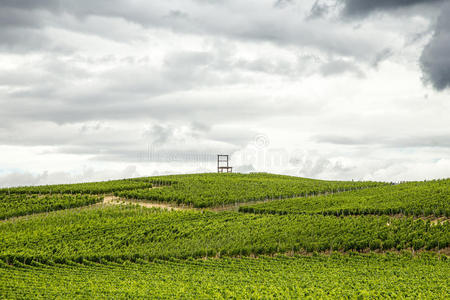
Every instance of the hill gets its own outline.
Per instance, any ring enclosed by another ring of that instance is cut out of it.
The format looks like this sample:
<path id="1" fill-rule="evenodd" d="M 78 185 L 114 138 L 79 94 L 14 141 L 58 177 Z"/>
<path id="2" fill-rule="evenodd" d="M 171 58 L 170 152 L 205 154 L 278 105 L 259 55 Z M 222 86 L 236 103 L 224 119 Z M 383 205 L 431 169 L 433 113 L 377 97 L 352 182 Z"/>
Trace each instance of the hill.
<path id="1" fill-rule="evenodd" d="M 210 298 L 310 297 L 319 298 L 354 297 L 402 297 L 449 298 L 449 266 L 450 225 L 448 221 L 450 198 L 450 180 L 404 183 L 396 185 L 374 182 L 327 181 L 260 173 L 252 174 L 203 174 L 148 177 L 93 183 L 12 188 L 0 190 L 0 258 L 0 296 L 4 298 L 63 297 L 101 298 L 106 297 L 120 298 L 150 296 L 164 298 Z M 176 207 L 177 210 L 143 207 L 156 202 L 161 206 Z M 62 289 L 62 281 L 68 284 Z"/>

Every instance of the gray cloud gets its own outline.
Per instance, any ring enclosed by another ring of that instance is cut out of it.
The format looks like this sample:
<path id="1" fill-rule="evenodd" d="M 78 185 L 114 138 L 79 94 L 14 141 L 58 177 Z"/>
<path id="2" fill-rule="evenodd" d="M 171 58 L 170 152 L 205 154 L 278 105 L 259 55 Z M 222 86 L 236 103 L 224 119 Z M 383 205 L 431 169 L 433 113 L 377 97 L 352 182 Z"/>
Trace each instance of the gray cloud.
<path id="1" fill-rule="evenodd" d="M 3 29 L 10 28 L 37 28 L 43 25 L 42 15 L 40 16 L 35 12 L 31 12 L 27 10 L 21 9 L 12 9 L 5 6 L 3 3 L 1 4 L 2 10 L 0 10 L 0 24 Z M 37 3 L 40 1 L 33 1 Z"/>
<path id="2" fill-rule="evenodd" d="M 99 91 L 84 98 L 84 103 L 80 100 L 61 101 L 57 100 L 49 100 L 41 102 L 35 99 L 17 99 L 13 102 L 4 101 L 2 105 L 1 118 L 0 122 L 1 126 L 7 128 L 13 125 L 13 121 L 24 123 L 36 121 L 50 121 L 60 124 L 74 123 L 95 120 L 135 120 L 152 119 L 162 121 L 174 119 L 184 122 L 189 122 L 196 119 L 208 124 L 220 124 L 230 120 L 230 116 L 238 120 L 254 121 L 282 115 L 304 115 L 320 109 L 320 103 L 296 103 L 288 99 L 274 108 L 270 99 L 261 100 L 259 93 L 238 96 L 234 93 L 226 93 L 215 97 L 215 102 L 209 101 L 209 94 L 194 96 L 186 95 L 176 95 L 163 97 L 149 98 L 135 96 L 131 93 L 113 94 Z M 96 106 L 90 104 L 96 98 Z M 120 100 L 134 97 L 128 101 Z"/>
<path id="3" fill-rule="evenodd" d="M 145 138 L 147 138 L 151 139 L 152 144 L 157 146 L 166 144 L 170 139 L 174 137 L 175 132 L 175 128 L 174 128 L 170 126 L 164 126 L 157 124 L 152 126 L 149 130 L 146 130 L 143 134 Z"/>
<path id="4" fill-rule="evenodd" d="M 278 44 L 313 47 L 327 52 L 369 60 L 378 49 L 378 45 L 363 35 L 355 36 L 355 32 L 350 32 L 338 23 L 333 26 L 322 26 L 321 20 L 306 22 L 291 10 L 283 9 L 274 9 L 272 5 L 265 3 L 244 11 L 240 9 L 241 2 L 232 1 L 220 4 L 216 2 L 206 5 L 202 2 L 194 1 L 166 2 L 137 2 L 132 5 L 125 1 L 118 0 L 112 1 L 96 1 L 95 3 L 77 0 L 78 1 L 45 1 L 37 3 L 32 3 L 28 1 L 21 1 L 17 4 L 10 1 L 0 3 L 0 8 L 14 11 L 22 17 L 4 21 L 10 26 L 17 27 L 30 26 L 35 29 L 39 28 L 56 27 L 71 29 L 75 28 L 64 21 L 69 16 L 73 16 L 81 21 L 85 21 L 92 17 L 102 17 L 123 20 L 149 28 L 162 28 L 184 33 L 216 37 L 221 36 L 241 40 L 268 41 Z M 107 28 L 100 28 L 101 32 L 78 26 L 77 30 L 84 30 L 91 34 L 97 34 L 104 38 L 109 36 Z M 5 47 L 20 44 L 20 41 L 5 40 L 0 42 Z M 283 7 L 292 1 L 277 1 L 274 5 Z M 23 48 L 28 46 L 30 50 L 35 49 L 37 45 L 24 43 Z"/>
<path id="5" fill-rule="evenodd" d="M 342 60 L 334 60 L 329 62 L 322 65 L 320 69 L 321 74 L 324 76 L 332 76 L 341 74 L 345 73 L 349 73 L 353 74 L 357 77 L 364 77 L 364 74 L 358 66 L 351 62 Z"/>
<path id="6" fill-rule="evenodd" d="M 420 4 L 426 4 L 426 5 L 435 3 L 443 1 L 441 0 L 375 0 L 341 0 L 345 5 L 343 13 L 348 16 L 365 16 L 373 12 L 390 10 L 402 8 L 409 7 Z"/>
<path id="7" fill-rule="evenodd" d="M 311 19 L 323 17 L 329 12 L 331 8 L 330 5 L 323 3 L 319 0 L 316 0 L 311 8 L 309 18 L 313 18 Z"/>
<path id="8" fill-rule="evenodd" d="M 377 68 L 380 63 L 387 59 L 394 54 L 392 49 L 391 49 L 388 48 L 384 49 L 375 55 L 375 57 L 372 63 L 372 66 L 376 68 Z"/>
<path id="9" fill-rule="evenodd" d="M 441 14 L 437 23 L 433 37 L 423 51 L 420 60 L 421 66 L 424 73 L 424 77 L 425 81 L 431 83 L 434 88 L 438 90 L 442 90 L 450 86 L 450 9 L 450 5 L 446 5 Z"/>
<path id="10" fill-rule="evenodd" d="M 284 8 L 288 6 L 293 4 L 294 0 L 276 0 L 274 3 L 274 7 L 279 8 Z"/>
<path id="11" fill-rule="evenodd" d="M 137 171 L 136 165 L 130 165 L 121 170 L 97 170 L 90 168 L 83 169 L 81 173 L 77 174 L 73 174 L 69 172 L 52 172 L 46 171 L 35 174 L 28 172 L 13 172 L 1 175 L 0 176 L 0 187 L 27 186 L 72 183 L 98 181 L 105 180 L 105 178 L 110 179 L 119 179 L 137 177 L 141 176 Z"/>
<path id="12" fill-rule="evenodd" d="M 450 50 L 450 5 L 443 5 L 439 19 L 434 30 L 434 34 L 431 40 L 424 49 L 420 58 L 420 63 L 424 76 L 424 81 L 431 84 L 436 90 L 442 90 L 450 86 L 450 60 L 447 54 Z M 381 0 L 377 1 L 365 0 L 341 0 L 344 6 L 342 12 L 344 16 L 351 17 L 365 17 L 374 12 L 392 12 L 402 8 L 412 8 L 418 6 L 414 14 L 426 14 L 426 7 L 438 8 L 448 1 L 440 0 Z M 377 67 L 380 62 L 385 59 L 394 54 L 393 50 L 387 48 L 375 55 L 372 66 Z M 427 31 L 418 33 L 413 37 L 413 41 L 428 33 L 428 29 Z M 411 41 L 407 43 L 411 44 Z"/>
<path id="13" fill-rule="evenodd" d="M 59 153 L 66 154 L 90 156 L 92 160 L 102 161 L 139 162 L 205 161 L 211 159 L 213 153 L 224 152 L 233 152 L 251 142 L 255 135 L 254 131 L 236 126 L 208 126 L 196 122 L 192 124 L 180 123 L 176 124 L 160 123 L 144 126 L 140 129 L 136 126 L 125 128 L 99 123 L 57 125 L 49 122 L 30 122 L 23 124 L 17 124 L 6 130 L 0 129 L 0 145 L 43 146 L 53 146 L 52 150 L 44 151 L 44 153 L 55 154 Z"/>
<path id="14" fill-rule="evenodd" d="M 63 45 L 57 45 L 42 32 L 38 30 L 34 29 L 26 28 L 4 28 L 0 30 L 0 52 L 3 51 L 13 53 L 18 53 L 37 52 L 46 51 L 66 53 L 73 51 L 70 47 Z"/>
<path id="15" fill-rule="evenodd" d="M 244 173 L 248 173 L 255 172 L 256 170 L 253 165 L 249 164 L 245 165 L 243 165 L 235 167 L 233 167 L 233 169 L 235 172 Z"/>
<path id="16" fill-rule="evenodd" d="M 172 118 L 187 121 L 202 120 L 204 125 L 226 121 L 230 112 L 237 118 L 256 119 L 265 118 L 267 113 L 276 114 L 308 112 L 318 107 L 299 105 L 288 99 L 275 108 L 271 108 L 271 99 L 262 100 L 257 92 L 245 96 L 234 93 L 233 88 L 215 97 L 216 101 L 211 101 L 208 95 L 189 96 L 189 91 L 220 86 L 233 86 L 237 84 L 248 84 L 254 82 L 248 72 L 262 73 L 271 76 L 282 76 L 289 79 L 305 71 L 303 60 L 299 58 L 291 64 L 289 60 L 273 58 L 266 60 L 256 59 L 252 60 L 236 58 L 224 51 L 220 46 L 208 51 L 175 51 L 167 53 L 160 66 L 150 65 L 145 59 L 130 57 L 128 62 L 116 57 L 106 57 L 97 60 L 73 59 L 46 56 L 32 65 L 22 64 L 0 73 L 1 98 L 0 125 L 9 127 L 13 120 L 30 121 L 51 121 L 60 124 L 82 122 L 92 120 L 155 119 L 163 121 Z M 103 62 L 114 66 L 96 73 L 91 70 Z"/>
<path id="17" fill-rule="evenodd" d="M 3 7 L 10 8 L 16 8 L 29 10 L 42 9 L 48 9 L 53 11 L 62 9 L 61 8 L 61 4 L 63 3 L 59 0 L 42 0 L 38 1 L 20 0 L 2 0 L 1 4 Z"/>
<path id="18" fill-rule="evenodd" d="M 52 19 L 51 13 L 47 11 L 50 3 L 46 1 L 22 1 L 2 1 L 0 4 L 0 51 L 18 53 L 34 52 L 47 51 L 65 53 L 69 53 L 74 50 L 70 47 L 53 40 L 42 30 L 48 19 Z M 45 10 L 35 10 L 41 8 Z"/>
<path id="19" fill-rule="evenodd" d="M 279 169 L 303 176 L 355 176 L 365 172 L 349 170 L 352 164 L 345 160 L 350 148 L 336 145 L 356 145 L 350 149 L 382 148 L 392 154 L 400 147 L 432 147 L 427 150 L 443 157 L 448 146 L 448 135 L 415 136 L 414 132 L 430 117 L 429 132 L 439 132 L 446 119 L 438 114 L 447 110 L 444 93 L 430 93 L 416 84 L 416 70 L 412 61 L 421 50 L 417 46 L 430 36 L 439 7 L 438 1 L 428 1 L 434 5 L 415 5 L 420 1 L 369 1 L 311 0 L 221 1 L 209 0 L 139 1 L 111 0 L 46 0 L 40 1 L 0 0 L 0 143 L 2 172 L 15 171 L 20 163 L 11 158 L 20 150 L 27 159 L 19 168 L 40 169 L 40 175 L 25 174 L 24 180 L 13 174 L 10 181 L 48 183 L 42 171 L 50 164 L 54 169 L 67 167 L 58 164 L 66 156 L 87 164 L 114 165 L 135 164 L 154 165 L 164 174 L 171 162 L 184 162 L 209 161 L 217 152 L 234 153 L 251 147 L 256 134 L 262 132 L 270 136 L 270 147 L 289 147 L 296 143 L 307 150 L 318 145 L 308 140 L 311 135 L 317 135 L 314 141 L 331 144 L 322 146 L 331 153 L 295 160 Z M 420 59 L 425 79 L 440 90 L 448 86 L 447 59 L 448 31 L 447 12 L 437 24 L 435 33 Z M 366 137 L 379 115 L 388 116 L 380 127 L 380 137 Z M 243 163 L 236 170 L 260 170 L 255 163 Z M 392 12 L 372 18 L 360 18 L 377 11 Z M 319 135 L 327 132 L 340 132 L 344 137 Z M 388 126 L 399 126 L 397 134 L 389 131 Z M 349 134 L 357 127 L 362 138 Z M 423 104 L 423 94 L 429 94 L 427 102 Z M 403 132 L 411 134 L 405 139 Z"/>
<path id="20" fill-rule="evenodd" d="M 325 172 L 337 173 L 342 174 L 351 170 L 353 168 L 343 167 L 339 161 L 333 163 L 328 159 L 321 157 L 314 159 L 305 159 L 298 170 L 298 175 L 313 178 L 318 178 Z"/>
<path id="21" fill-rule="evenodd" d="M 355 137 L 335 135 L 322 135 L 314 137 L 313 140 L 320 143 L 327 143 L 339 145 L 357 146 L 366 145 L 366 146 L 371 145 L 401 148 L 410 147 L 414 148 L 421 147 L 427 147 L 450 148 L 450 135 L 446 134 L 440 135 L 413 136 L 405 137 L 398 137 L 374 136 Z"/>
<path id="22" fill-rule="evenodd" d="M 119 151 L 115 150 L 105 153 L 99 154 L 93 157 L 93 160 L 109 162 L 116 162 L 118 161 L 132 163 L 148 164 L 155 163 L 198 163 L 204 165 L 214 163 L 219 149 L 203 150 L 184 150 L 176 149 L 156 150 L 150 147 L 150 150 L 142 148 L 144 149 L 136 149 L 132 151 Z M 68 153 L 73 153 L 73 151 L 69 149 Z"/>

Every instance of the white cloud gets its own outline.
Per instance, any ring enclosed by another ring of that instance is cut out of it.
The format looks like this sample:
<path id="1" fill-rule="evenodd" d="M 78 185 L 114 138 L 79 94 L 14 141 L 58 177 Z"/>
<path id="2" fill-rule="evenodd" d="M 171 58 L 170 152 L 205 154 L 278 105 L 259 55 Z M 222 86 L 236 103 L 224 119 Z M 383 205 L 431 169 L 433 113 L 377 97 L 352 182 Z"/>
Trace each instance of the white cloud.
<path id="1" fill-rule="evenodd" d="M 44 183 L 57 180 L 75 181 L 84 176 L 91 179 L 114 178 L 129 166 L 136 166 L 136 174 L 144 175 L 207 171 L 214 171 L 214 154 L 224 152 L 233 154 L 235 170 L 268 171 L 303 176 L 339 179 L 375 179 L 384 180 L 443 176 L 448 159 L 448 118 L 450 107 L 448 91 L 437 92 L 421 82 L 422 69 L 417 65 L 422 54 L 422 66 L 436 66 L 427 54 L 440 53 L 445 39 L 445 21 L 435 22 L 441 13 L 439 0 L 427 5 L 401 5 L 381 1 L 375 9 L 371 3 L 365 12 L 351 15 L 347 12 L 357 2 L 347 1 L 336 8 L 330 1 L 180 1 L 160 2 L 136 1 L 47 1 L 3 1 L 0 5 L 0 140 L 0 171 L 7 184 Z M 270 160 L 276 160 L 281 150 L 281 160 L 268 163 L 251 151 L 257 136 L 267 137 Z M 433 35 L 433 28 L 444 28 Z"/>

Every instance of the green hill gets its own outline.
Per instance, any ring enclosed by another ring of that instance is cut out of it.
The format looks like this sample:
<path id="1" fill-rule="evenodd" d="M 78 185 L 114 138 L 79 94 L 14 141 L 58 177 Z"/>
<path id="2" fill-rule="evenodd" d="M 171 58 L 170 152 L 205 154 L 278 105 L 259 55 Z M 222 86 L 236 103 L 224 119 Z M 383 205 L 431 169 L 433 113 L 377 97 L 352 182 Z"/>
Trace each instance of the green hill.
<path id="1" fill-rule="evenodd" d="M 140 180 L 147 181 L 158 184 L 160 182 L 165 183 L 169 182 L 169 186 L 158 189 L 132 189 L 121 192 L 115 192 L 117 196 L 128 198 L 192 205 L 194 207 L 212 207 L 221 205 L 272 199 L 279 199 L 310 195 L 314 195 L 358 189 L 383 185 L 383 183 L 372 182 L 332 181 L 319 180 L 263 173 L 243 174 L 224 174 L 209 173 L 205 174 L 181 175 L 158 177 L 141 178 Z"/>
<path id="2" fill-rule="evenodd" d="M 325 181 L 261 173 L 251 174 L 203 174 L 148 177 L 92 183 L 0 189 L 0 234 L 0 298 L 152 298 L 353 298 L 449 298 L 450 264 L 448 259 L 450 240 L 450 225 L 448 218 L 450 199 L 450 180 L 411 182 L 395 185 L 373 182 Z M 148 208 L 152 203 L 177 209 Z"/>

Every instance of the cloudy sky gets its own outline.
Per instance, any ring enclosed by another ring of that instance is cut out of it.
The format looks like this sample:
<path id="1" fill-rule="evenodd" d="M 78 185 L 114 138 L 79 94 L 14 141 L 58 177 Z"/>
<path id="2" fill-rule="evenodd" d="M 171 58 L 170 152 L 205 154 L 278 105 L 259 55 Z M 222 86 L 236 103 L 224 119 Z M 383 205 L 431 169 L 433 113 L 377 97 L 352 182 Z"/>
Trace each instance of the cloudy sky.
<path id="1" fill-rule="evenodd" d="M 167 0 L 163 1 L 125 0 L 0 0 L 0 186 L 72 182 L 175 173 L 215 171 L 215 153 L 232 154 L 232 165 L 240 172 L 262 171 L 324 179 L 353 179 L 398 181 L 450 177 L 450 0 L 226 0 Z"/>

